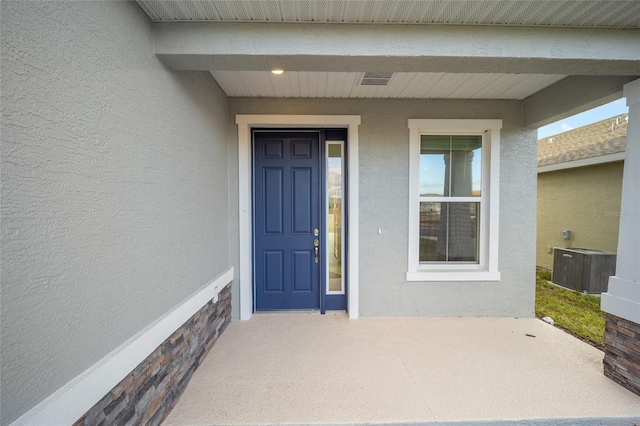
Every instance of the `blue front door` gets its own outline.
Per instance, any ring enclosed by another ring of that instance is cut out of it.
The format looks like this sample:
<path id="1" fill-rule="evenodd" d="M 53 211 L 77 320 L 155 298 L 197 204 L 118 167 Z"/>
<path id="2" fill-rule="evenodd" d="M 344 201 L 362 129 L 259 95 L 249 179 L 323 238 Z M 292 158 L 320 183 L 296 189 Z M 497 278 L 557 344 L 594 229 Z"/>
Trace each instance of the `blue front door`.
<path id="1" fill-rule="evenodd" d="M 253 152 L 254 164 L 253 174 L 254 178 L 254 266 L 255 310 L 320 309 L 320 262 L 319 231 L 320 225 L 319 132 L 281 132 L 255 131 Z"/>

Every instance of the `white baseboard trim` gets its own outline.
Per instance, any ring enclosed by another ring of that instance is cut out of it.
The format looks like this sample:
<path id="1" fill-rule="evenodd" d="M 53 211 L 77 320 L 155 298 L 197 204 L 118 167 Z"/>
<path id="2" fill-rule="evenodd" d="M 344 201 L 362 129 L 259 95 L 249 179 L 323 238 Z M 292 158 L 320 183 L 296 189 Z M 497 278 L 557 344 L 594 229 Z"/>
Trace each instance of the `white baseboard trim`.
<path id="1" fill-rule="evenodd" d="M 97 403 L 181 326 L 212 299 L 217 302 L 219 292 L 234 279 L 234 271 L 232 266 L 180 303 L 173 309 L 151 324 L 75 378 L 52 394 L 36 406 L 16 420 L 12 425 L 71 425 Z"/>

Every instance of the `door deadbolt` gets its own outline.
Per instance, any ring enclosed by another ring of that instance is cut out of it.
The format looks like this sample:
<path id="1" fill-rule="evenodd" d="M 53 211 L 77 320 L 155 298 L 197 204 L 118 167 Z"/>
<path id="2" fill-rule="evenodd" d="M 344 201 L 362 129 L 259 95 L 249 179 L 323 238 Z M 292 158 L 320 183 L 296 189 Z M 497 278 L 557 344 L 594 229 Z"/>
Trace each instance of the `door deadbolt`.
<path id="1" fill-rule="evenodd" d="M 314 236 L 317 236 L 315 237 L 319 236 L 319 229 L 317 228 L 315 228 L 313 232 Z"/>

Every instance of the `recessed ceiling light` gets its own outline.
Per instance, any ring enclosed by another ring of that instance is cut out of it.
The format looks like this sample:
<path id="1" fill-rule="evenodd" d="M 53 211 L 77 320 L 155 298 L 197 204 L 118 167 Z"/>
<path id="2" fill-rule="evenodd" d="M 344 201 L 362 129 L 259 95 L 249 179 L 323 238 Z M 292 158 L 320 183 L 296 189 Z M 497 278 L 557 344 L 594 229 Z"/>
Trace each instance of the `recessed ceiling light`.
<path id="1" fill-rule="evenodd" d="M 284 73 L 284 70 L 282 69 L 273 69 L 272 68 L 271 73 L 276 75 L 280 75 Z"/>

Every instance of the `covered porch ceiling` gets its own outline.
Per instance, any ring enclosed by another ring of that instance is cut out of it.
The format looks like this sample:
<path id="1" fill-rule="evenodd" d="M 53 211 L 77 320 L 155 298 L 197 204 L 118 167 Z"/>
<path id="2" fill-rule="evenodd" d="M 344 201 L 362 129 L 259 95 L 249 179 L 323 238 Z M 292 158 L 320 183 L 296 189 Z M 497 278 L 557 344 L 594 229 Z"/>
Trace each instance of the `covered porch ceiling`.
<path id="1" fill-rule="evenodd" d="M 640 1 L 585 1 L 563 0 L 552 1 L 460 0 L 275 0 L 255 1 L 233 0 L 135 0 L 154 23 L 155 54 L 175 70 L 209 70 L 228 97 L 323 98 L 486 99 L 524 100 L 531 112 L 525 111 L 525 125 L 537 126 L 621 96 L 622 85 L 640 76 Z M 387 74 L 387 85 L 365 85 L 366 73 Z M 283 75 L 273 75 L 270 71 L 277 68 L 285 70 Z M 535 109 L 540 107 L 550 110 L 541 115 Z M 562 105 L 554 106 L 560 98 Z"/>
<path id="2" fill-rule="evenodd" d="M 436 73 L 412 72 L 388 73 L 391 77 L 386 85 L 362 85 L 366 72 L 303 72 L 291 71 L 278 76 L 266 71 L 212 71 L 213 76 L 228 96 L 233 97 L 356 98 L 408 98 L 473 99 L 516 99 L 521 100 L 568 76 L 564 75 L 477 73 Z"/>

